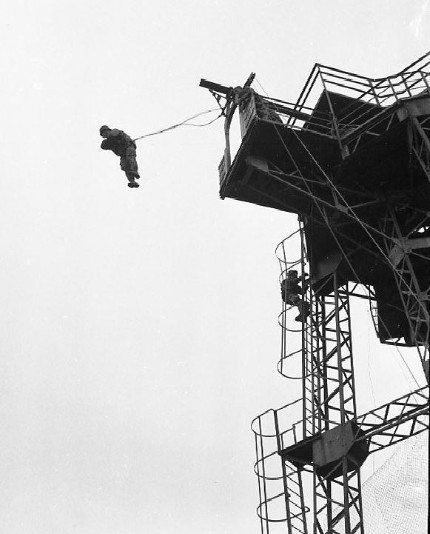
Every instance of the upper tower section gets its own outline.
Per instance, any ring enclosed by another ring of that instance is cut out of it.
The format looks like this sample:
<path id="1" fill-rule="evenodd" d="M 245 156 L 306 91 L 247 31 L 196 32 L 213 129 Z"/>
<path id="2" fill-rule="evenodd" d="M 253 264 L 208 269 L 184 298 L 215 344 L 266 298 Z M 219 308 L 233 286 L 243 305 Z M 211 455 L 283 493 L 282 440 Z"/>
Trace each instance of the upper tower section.
<path id="1" fill-rule="evenodd" d="M 400 72 L 384 78 L 371 78 L 318 64 L 314 66 L 296 103 L 290 103 L 259 94 L 251 88 L 253 74 L 242 87 L 225 87 L 202 79 L 200 85 L 209 89 L 224 109 L 226 146 L 219 168 L 221 198 L 235 199 L 298 214 L 304 225 L 311 281 L 314 290 L 324 292 L 326 278 L 335 272 L 340 285 L 348 281 L 373 286 L 378 304 L 379 336 L 382 341 L 404 338 L 405 344 L 429 343 L 430 274 L 430 54 L 426 54 Z M 236 154 L 231 154 L 230 129 L 235 113 L 240 122 L 241 142 Z"/>
<path id="2" fill-rule="evenodd" d="M 243 87 L 228 87 L 201 80 L 200 85 L 209 89 L 220 100 L 225 97 L 225 118 L 226 148 L 219 167 L 221 196 L 254 203 L 304 215 L 311 213 L 315 195 L 331 205 L 333 186 L 344 188 L 350 186 L 376 194 L 382 190 L 389 194 L 394 187 L 398 190 L 411 185 L 407 178 L 408 148 L 406 128 L 407 119 L 430 114 L 430 55 L 427 54 L 397 74 L 383 78 L 374 79 L 318 64 L 315 65 L 296 103 L 290 103 L 258 94 L 250 86 L 254 78 L 252 74 Z M 229 130 L 235 112 L 239 115 L 242 143 L 234 158 L 231 153 Z M 369 173 L 368 168 L 374 166 L 375 158 L 379 169 Z M 309 180 L 306 187 L 303 183 L 303 178 Z M 265 170 L 263 179 L 260 172 Z"/>

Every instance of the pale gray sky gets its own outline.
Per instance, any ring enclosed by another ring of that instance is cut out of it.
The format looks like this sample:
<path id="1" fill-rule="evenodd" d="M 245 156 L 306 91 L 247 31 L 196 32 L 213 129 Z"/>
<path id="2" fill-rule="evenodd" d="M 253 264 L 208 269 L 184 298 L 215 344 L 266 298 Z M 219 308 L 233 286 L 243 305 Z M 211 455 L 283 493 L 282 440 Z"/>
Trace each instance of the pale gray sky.
<path id="1" fill-rule="evenodd" d="M 260 532 L 255 510 L 258 504 L 251 419 L 268 408 L 281 406 L 299 395 L 299 390 L 275 373 L 280 350 L 278 266 L 274 253 L 275 245 L 295 229 L 295 217 L 219 198 L 217 169 L 224 147 L 221 121 L 207 128 L 183 128 L 138 142 L 141 188 L 129 190 L 115 155 L 100 150 L 99 125 L 117 126 L 135 137 L 163 128 L 216 105 L 208 92 L 198 87 L 200 77 L 228 85 L 240 85 L 252 70 L 270 96 L 295 101 L 315 61 L 370 76 L 384 76 L 398 71 L 428 50 L 429 12 L 427 1 L 394 2 L 389 0 L 333 1 L 121 0 L 16 0 L 3 7 L 0 25 L 1 51 L 0 115 L 2 120 L 0 150 L 1 298 L 0 418 L 2 431 L 0 447 L 0 531 L 9 534 L 230 534 Z M 386 353 L 373 342 L 367 315 L 356 351 L 361 412 L 410 390 L 414 386 L 396 352 Z M 368 378 L 373 377 L 376 399 L 369 393 Z M 382 387 L 381 376 L 388 372 L 390 388 Z"/>

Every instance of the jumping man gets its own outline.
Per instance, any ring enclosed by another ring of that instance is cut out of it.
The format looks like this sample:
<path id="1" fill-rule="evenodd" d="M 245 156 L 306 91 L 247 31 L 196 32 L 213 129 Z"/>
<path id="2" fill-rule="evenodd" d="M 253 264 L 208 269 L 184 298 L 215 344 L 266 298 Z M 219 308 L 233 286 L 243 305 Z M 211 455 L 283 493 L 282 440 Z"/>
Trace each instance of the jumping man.
<path id="1" fill-rule="evenodd" d="M 138 166 L 136 160 L 136 143 L 124 132 L 117 129 L 112 129 L 105 125 L 100 128 L 100 134 L 104 139 L 101 144 L 101 148 L 104 150 L 110 150 L 120 157 L 120 167 L 125 173 L 129 182 L 128 186 L 132 188 L 136 188 L 140 186 L 135 180 L 140 178 L 138 171 Z"/>

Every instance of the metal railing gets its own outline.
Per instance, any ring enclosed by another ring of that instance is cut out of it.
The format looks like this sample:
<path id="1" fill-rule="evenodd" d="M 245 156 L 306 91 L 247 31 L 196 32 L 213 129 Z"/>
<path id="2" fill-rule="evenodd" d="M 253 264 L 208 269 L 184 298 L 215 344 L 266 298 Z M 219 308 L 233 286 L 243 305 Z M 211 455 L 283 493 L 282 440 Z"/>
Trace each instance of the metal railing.
<path id="1" fill-rule="evenodd" d="M 318 99 L 323 92 L 327 94 L 329 108 L 333 117 L 339 125 L 352 127 L 363 124 L 375 112 L 369 107 L 369 103 L 375 107 L 387 108 L 405 99 L 421 95 L 430 97 L 430 52 L 429 52 L 398 73 L 384 78 L 370 78 L 346 71 L 320 64 L 315 64 L 293 109 L 299 111 L 305 107 L 315 106 Z M 330 97 L 330 93 L 340 94 L 351 98 L 351 102 L 347 104 L 341 109 L 334 110 Z M 297 120 L 293 115 L 287 123 L 291 127 L 296 126 Z M 361 109 L 356 104 L 362 103 Z"/>
<path id="2" fill-rule="evenodd" d="M 387 109 L 406 99 L 421 96 L 430 96 L 430 52 L 398 73 L 387 77 L 379 78 L 372 78 L 320 64 L 315 64 L 296 102 L 292 103 L 278 99 L 260 95 L 253 91 L 246 105 L 240 107 L 239 111 L 242 139 L 256 120 L 262 120 L 273 123 L 276 127 L 287 127 L 294 130 L 305 130 L 315 134 L 331 138 L 337 138 L 341 147 L 349 141 L 355 130 L 371 121 L 370 130 L 378 125 L 378 121 L 385 120 Z M 220 166 L 220 185 L 222 185 L 231 166 L 230 146 L 227 138 L 227 147 Z M 334 105 L 333 94 L 342 95 L 350 99 L 340 108 Z M 327 99 L 327 110 L 318 109 L 317 102 L 324 93 Z M 237 108 L 234 106 L 228 120 L 227 135 L 233 115 Z"/>

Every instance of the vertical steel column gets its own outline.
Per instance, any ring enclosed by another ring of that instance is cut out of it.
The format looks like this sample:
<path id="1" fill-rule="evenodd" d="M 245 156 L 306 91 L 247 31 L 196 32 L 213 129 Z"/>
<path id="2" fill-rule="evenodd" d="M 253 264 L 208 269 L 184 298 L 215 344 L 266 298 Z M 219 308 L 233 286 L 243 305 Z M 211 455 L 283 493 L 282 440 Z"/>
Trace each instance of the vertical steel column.
<path id="1" fill-rule="evenodd" d="M 348 286 L 339 289 L 336 273 L 332 277 L 332 292 L 327 296 L 316 298 L 321 309 L 321 322 L 315 325 L 314 334 L 319 341 L 314 371 L 313 418 L 316 432 L 324 432 L 352 420 L 356 417 L 355 390 L 352 351 L 349 298 Z M 362 511 L 360 495 L 360 478 L 359 471 L 348 472 L 347 458 L 343 457 L 328 475 L 322 476 L 314 471 L 314 534 L 330 534 L 338 531 L 346 534 L 363 533 Z"/>

